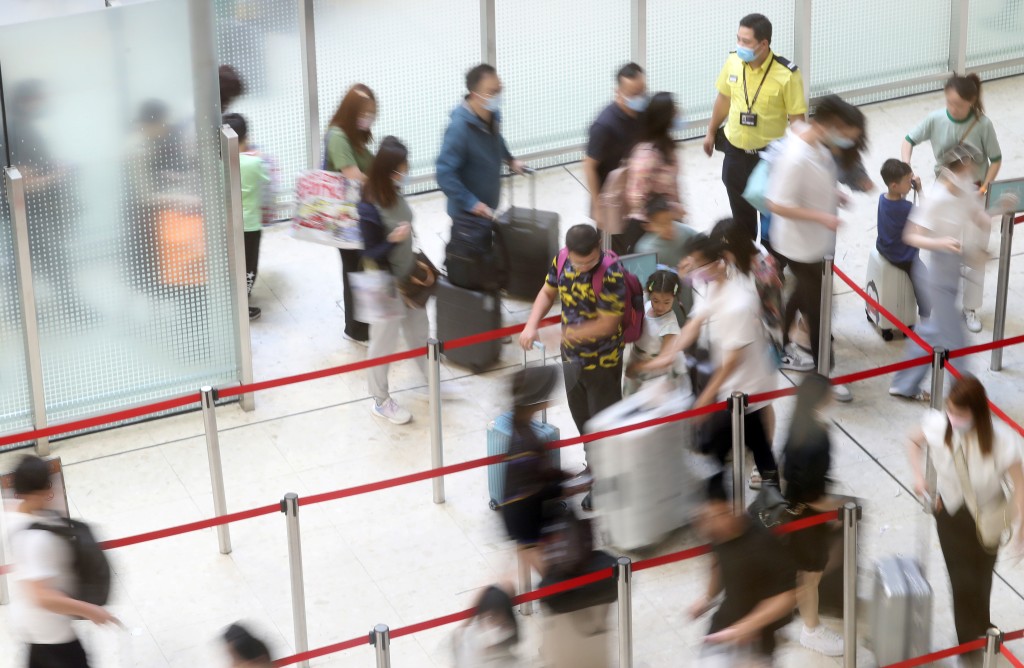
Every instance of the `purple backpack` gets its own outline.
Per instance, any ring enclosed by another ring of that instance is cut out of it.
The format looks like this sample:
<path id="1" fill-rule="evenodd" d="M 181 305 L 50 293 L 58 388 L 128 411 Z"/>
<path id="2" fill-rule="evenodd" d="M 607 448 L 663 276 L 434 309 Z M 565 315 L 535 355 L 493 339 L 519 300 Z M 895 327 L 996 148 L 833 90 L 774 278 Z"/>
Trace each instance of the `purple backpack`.
<path id="1" fill-rule="evenodd" d="M 624 312 L 621 323 L 625 343 L 632 343 L 638 340 L 642 333 L 644 318 L 644 293 L 638 277 L 622 267 L 623 278 L 626 289 L 624 304 Z M 593 274 L 592 279 L 592 285 L 596 299 L 603 290 L 604 277 L 609 268 L 619 260 L 618 255 L 609 250 L 605 250 L 600 264 Z M 557 276 L 561 276 L 565 265 L 568 259 L 568 249 L 563 247 L 560 251 L 557 260 Z"/>

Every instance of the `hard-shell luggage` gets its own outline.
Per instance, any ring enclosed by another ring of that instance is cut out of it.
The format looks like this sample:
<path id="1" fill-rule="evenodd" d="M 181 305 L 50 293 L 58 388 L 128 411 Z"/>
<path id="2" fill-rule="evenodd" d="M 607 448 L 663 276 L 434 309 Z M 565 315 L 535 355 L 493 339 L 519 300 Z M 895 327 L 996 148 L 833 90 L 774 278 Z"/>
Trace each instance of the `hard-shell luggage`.
<path id="1" fill-rule="evenodd" d="M 541 647 L 541 657 L 545 668 L 609 668 L 611 664 L 611 649 L 609 645 L 609 620 L 611 605 L 606 604 L 590 607 L 564 614 L 554 613 L 545 607 Z"/>
<path id="2" fill-rule="evenodd" d="M 656 544 L 672 531 L 689 523 L 695 515 L 703 490 L 702 480 L 712 473 L 701 470 L 705 465 L 693 451 L 694 432 L 691 421 L 672 422 L 590 442 L 587 456 L 594 478 L 592 493 L 594 510 L 601 516 L 601 525 L 607 533 L 608 542 L 621 550 L 631 550 Z M 639 391 L 598 414 L 587 423 L 586 432 L 590 433 L 630 425 L 681 412 L 689 408 L 694 400 L 691 393 L 680 390 L 669 380 L 646 383 Z"/>
<path id="3" fill-rule="evenodd" d="M 887 261 L 875 247 L 870 254 L 867 269 L 866 293 L 903 322 L 912 327 L 916 324 L 917 305 L 913 285 L 908 275 Z M 865 310 L 868 321 L 872 323 L 886 342 L 897 336 L 903 337 L 902 332 L 897 328 L 874 307 L 868 303 Z"/>
<path id="4" fill-rule="evenodd" d="M 890 556 L 880 559 L 876 565 L 870 624 L 873 649 L 878 665 L 887 665 L 931 652 L 932 589 L 924 575 L 919 562 L 915 559 L 902 556 Z"/>
<path id="5" fill-rule="evenodd" d="M 507 454 L 510 448 L 512 431 L 512 411 L 504 413 L 488 424 L 487 435 L 487 456 Z M 504 498 L 505 480 L 507 464 L 503 462 L 487 466 L 489 501 L 489 507 L 496 511 Z M 531 423 L 535 433 L 542 442 L 559 440 L 559 429 L 547 422 L 546 409 L 543 409 L 540 422 L 535 420 Z M 560 467 L 560 450 L 556 449 L 548 451 L 553 466 Z M 546 352 L 543 344 L 537 341 L 534 345 L 540 352 L 542 366 L 546 361 Z M 523 358 L 523 367 L 527 365 L 527 355 L 524 349 Z"/>
<path id="6" fill-rule="evenodd" d="M 501 328 L 501 297 L 499 292 L 482 292 L 461 288 L 453 285 L 444 277 L 438 279 L 436 296 L 437 338 L 444 342 Z M 493 365 L 499 359 L 501 344 L 500 338 L 459 348 L 444 347 L 444 355 L 452 363 L 479 372 Z"/>
<path id="7" fill-rule="evenodd" d="M 513 199 L 512 206 L 497 219 L 497 242 L 504 246 L 509 265 L 507 282 L 505 286 L 508 296 L 532 301 L 537 295 L 544 283 L 553 259 L 559 250 L 559 214 L 555 212 L 538 210 L 536 206 L 536 178 L 534 170 L 528 170 L 530 185 L 530 208 L 516 207 Z"/>

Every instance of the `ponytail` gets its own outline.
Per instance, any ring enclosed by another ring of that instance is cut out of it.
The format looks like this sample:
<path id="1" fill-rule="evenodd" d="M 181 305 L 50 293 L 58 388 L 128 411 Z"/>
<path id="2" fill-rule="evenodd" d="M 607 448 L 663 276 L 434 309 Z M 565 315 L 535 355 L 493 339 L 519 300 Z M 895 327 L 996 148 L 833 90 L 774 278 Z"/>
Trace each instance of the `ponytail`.
<path id="1" fill-rule="evenodd" d="M 955 75 L 951 76 L 944 86 L 944 90 L 954 90 L 960 98 L 966 101 L 970 101 L 972 109 L 977 116 L 981 116 L 985 114 L 982 102 L 982 82 L 980 77 L 976 73 L 972 73 L 965 76 Z"/>

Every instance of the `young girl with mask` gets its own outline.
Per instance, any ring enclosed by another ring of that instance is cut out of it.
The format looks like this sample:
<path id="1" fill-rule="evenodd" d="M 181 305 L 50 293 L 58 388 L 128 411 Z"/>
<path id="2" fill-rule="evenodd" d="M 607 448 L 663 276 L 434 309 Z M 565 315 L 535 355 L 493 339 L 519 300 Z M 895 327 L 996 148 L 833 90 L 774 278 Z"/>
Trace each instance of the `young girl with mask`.
<path id="1" fill-rule="evenodd" d="M 915 267 L 914 271 L 926 273 L 919 282 L 927 286 L 931 315 L 918 325 L 916 332 L 932 346 L 953 350 L 964 346 L 966 341 L 963 321 L 958 306 L 962 267 L 967 262 L 979 263 L 987 254 L 986 248 L 972 244 L 972 240 L 988 237 L 991 213 L 1014 208 L 1017 199 L 1011 195 L 1000 199 L 995 209 L 986 212 L 972 180 L 978 158 L 970 147 L 963 145 L 950 149 L 940 160 L 943 168 L 921 207 L 912 210 L 902 237 L 907 244 L 922 250 L 922 264 Z M 894 377 L 888 393 L 894 396 L 925 401 L 931 397 L 920 387 L 930 367 L 922 366 L 899 371 Z M 907 359 L 920 355 L 920 349 L 914 341 L 907 340 Z"/>
<path id="2" fill-rule="evenodd" d="M 1021 440 L 1008 426 L 992 419 L 985 389 L 976 377 L 966 375 L 953 383 L 943 411 L 930 410 L 910 437 L 908 451 L 916 493 L 934 506 L 938 538 L 952 586 L 954 620 L 959 644 L 982 637 L 991 625 L 990 602 L 993 571 L 1001 538 L 998 534 L 1003 527 L 1012 530 L 1015 544 L 1012 552 L 1019 552 L 1023 543 L 1020 522 L 1024 514 L 1024 477 L 1022 473 Z M 925 450 L 936 472 L 935 498 L 927 498 Z M 995 537 L 984 528 L 995 515 Z M 1012 485 L 1013 495 L 1007 499 L 1003 486 L 1008 480 Z"/>
<path id="3" fill-rule="evenodd" d="M 809 124 L 796 126 L 789 130 L 782 153 L 774 159 L 768 189 L 768 207 L 772 214 L 770 237 L 771 246 L 795 277 L 795 289 L 786 305 L 782 333 L 784 346 L 789 345 L 789 333 L 798 309 L 809 326 L 812 358 L 817 367 L 819 355 L 831 356 L 831 350 L 819 351 L 820 303 L 824 257 L 835 254 L 836 234 L 840 221 L 837 215 L 838 208 L 847 198 L 838 190 L 837 169 L 832 149 L 844 152 L 845 160 L 854 160 L 849 151 L 862 143 L 866 123 L 863 113 L 837 96 L 829 95 L 820 102 Z M 845 386 L 834 386 L 833 391 L 838 401 L 851 401 L 852 395 Z M 782 367 L 806 371 L 806 367 L 793 366 L 784 358 Z M 790 347 L 787 354 L 795 360 L 800 355 Z"/>
<path id="4" fill-rule="evenodd" d="M 679 277 L 675 272 L 667 270 L 658 270 L 650 276 L 645 287 L 648 296 L 643 327 L 640 338 L 633 344 L 625 374 L 623 395 L 628 395 L 637 391 L 644 380 L 650 379 L 652 375 L 640 373 L 638 369 L 639 365 L 655 358 L 665 346 L 679 333 L 680 329 L 673 307 L 680 289 Z"/>

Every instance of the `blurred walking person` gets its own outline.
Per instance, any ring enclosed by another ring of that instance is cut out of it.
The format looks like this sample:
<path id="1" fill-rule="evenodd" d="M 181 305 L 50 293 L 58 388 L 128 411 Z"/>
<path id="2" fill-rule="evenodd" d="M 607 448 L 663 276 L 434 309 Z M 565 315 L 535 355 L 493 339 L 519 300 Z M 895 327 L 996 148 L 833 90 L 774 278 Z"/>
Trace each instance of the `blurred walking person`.
<path id="1" fill-rule="evenodd" d="M 16 635 L 28 645 L 28 668 L 86 668 L 90 665 L 85 652 L 72 626 L 72 619 L 86 619 L 99 626 L 121 623 L 111 613 L 101 606 L 72 598 L 70 594 L 78 586 L 74 561 L 74 552 L 69 540 L 39 525 L 59 526 L 59 521 L 49 509 L 51 496 L 49 467 L 43 459 L 30 455 L 23 458 L 14 472 L 14 491 L 19 501 L 15 511 L 8 515 L 8 530 L 13 562 L 10 623 Z"/>

